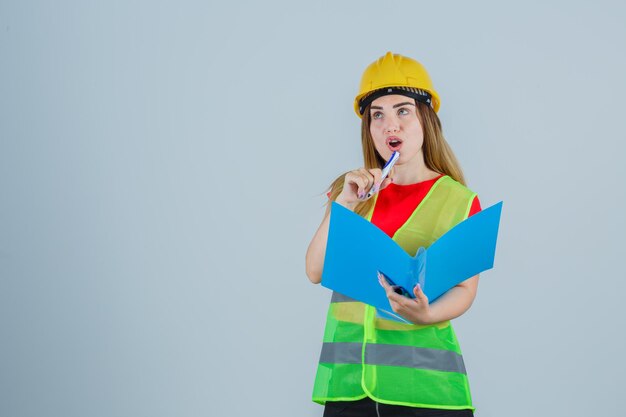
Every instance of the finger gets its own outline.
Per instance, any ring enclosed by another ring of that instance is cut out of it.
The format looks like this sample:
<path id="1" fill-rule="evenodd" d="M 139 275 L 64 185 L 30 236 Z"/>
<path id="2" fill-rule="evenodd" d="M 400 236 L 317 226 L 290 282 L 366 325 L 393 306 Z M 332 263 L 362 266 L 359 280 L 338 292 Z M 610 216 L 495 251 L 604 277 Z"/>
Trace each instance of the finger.
<path id="1" fill-rule="evenodd" d="M 420 284 L 418 283 L 413 289 L 414 294 L 417 300 L 415 301 L 428 303 L 428 299 L 422 290 Z"/>
<path id="2" fill-rule="evenodd" d="M 391 301 L 395 302 L 399 305 L 402 305 L 404 297 L 394 291 L 394 287 L 389 286 L 391 287 L 386 291 L 387 298 Z"/>
<path id="3" fill-rule="evenodd" d="M 391 183 L 393 182 L 393 178 L 395 173 L 395 165 L 390 171 L 385 179 L 380 185 L 379 190 L 381 190 L 385 188 Z"/>
<path id="4" fill-rule="evenodd" d="M 379 271 L 377 271 L 379 283 L 382 285 L 386 292 L 390 291 L 395 293 L 395 290 L 394 292 L 395 287 L 388 282 L 390 281 L 387 280 L 385 275 Z"/>
<path id="5" fill-rule="evenodd" d="M 390 285 L 382 274 L 378 271 L 377 272 L 378 276 L 378 280 L 380 284 L 385 290 L 387 293 L 390 288 L 392 287 Z"/>
<path id="6" fill-rule="evenodd" d="M 375 182 L 374 177 L 369 171 L 362 167 L 359 171 L 366 181 L 365 191 L 366 193 L 373 187 Z"/>
<path id="7" fill-rule="evenodd" d="M 394 287 L 389 284 L 383 275 L 379 272 L 378 273 L 378 279 L 380 284 L 384 289 L 386 293 L 387 298 L 391 301 L 398 302 L 404 298 L 404 297 L 398 294 L 394 291 Z"/>
<path id="8" fill-rule="evenodd" d="M 365 196 L 367 188 L 368 190 L 368 180 L 359 169 L 351 172 L 346 176 L 346 180 L 355 185 L 357 189 L 356 192 L 358 198 L 361 199 Z"/>
<path id="9" fill-rule="evenodd" d="M 369 179 L 361 173 L 359 175 L 359 190 L 358 188 L 359 195 L 359 199 L 364 199 L 367 193 L 371 187 Z"/>
<path id="10" fill-rule="evenodd" d="M 369 185 L 373 185 L 374 183 L 374 175 L 368 170 L 364 168 L 361 168 L 359 171 L 368 181 L 371 184 Z"/>
<path id="11" fill-rule="evenodd" d="M 358 170 L 354 170 L 356 171 L 351 171 L 347 173 L 345 178 L 345 182 L 357 185 L 357 187 L 360 186 L 360 182 L 362 181 L 360 173 Z"/>
<path id="12" fill-rule="evenodd" d="M 382 170 L 379 168 L 371 168 L 373 169 L 369 169 L 369 173 L 373 176 L 373 184 L 378 187 L 376 191 L 380 188 L 382 176 Z"/>
<path id="13" fill-rule="evenodd" d="M 380 187 L 380 190 L 384 189 L 392 182 L 391 178 L 386 178 L 382 183 Z"/>

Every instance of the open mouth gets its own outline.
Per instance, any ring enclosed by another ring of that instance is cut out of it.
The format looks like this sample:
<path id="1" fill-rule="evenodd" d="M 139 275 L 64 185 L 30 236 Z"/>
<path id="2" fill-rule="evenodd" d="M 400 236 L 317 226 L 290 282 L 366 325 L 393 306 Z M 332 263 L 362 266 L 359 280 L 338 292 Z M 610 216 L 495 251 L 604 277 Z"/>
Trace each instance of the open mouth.
<path id="1" fill-rule="evenodd" d="M 387 145 L 390 150 L 395 151 L 399 150 L 400 149 L 402 144 L 402 140 L 396 137 L 391 137 L 387 139 Z"/>

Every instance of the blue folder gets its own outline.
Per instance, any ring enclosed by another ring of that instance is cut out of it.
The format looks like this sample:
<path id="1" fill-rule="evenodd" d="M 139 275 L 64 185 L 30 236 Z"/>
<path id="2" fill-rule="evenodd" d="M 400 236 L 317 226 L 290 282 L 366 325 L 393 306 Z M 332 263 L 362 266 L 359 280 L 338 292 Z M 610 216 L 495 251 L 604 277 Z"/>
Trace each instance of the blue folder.
<path id="1" fill-rule="evenodd" d="M 420 248 L 415 255 L 411 256 L 377 226 L 337 203 L 333 202 L 331 207 L 329 231 L 321 285 L 344 295 L 375 307 L 380 317 L 408 323 L 405 319 L 393 312 L 385 292 L 378 282 L 377 271 L 383 273 L 391 284 L 403 289 L 407 295 L 414 299 L 413 288 L 418 282 L 431 303 L 455 285 L 477 274 L 493 267 L 502 203 L 498 203 L 473 215 L 452 228 L 427 248 Z"/>

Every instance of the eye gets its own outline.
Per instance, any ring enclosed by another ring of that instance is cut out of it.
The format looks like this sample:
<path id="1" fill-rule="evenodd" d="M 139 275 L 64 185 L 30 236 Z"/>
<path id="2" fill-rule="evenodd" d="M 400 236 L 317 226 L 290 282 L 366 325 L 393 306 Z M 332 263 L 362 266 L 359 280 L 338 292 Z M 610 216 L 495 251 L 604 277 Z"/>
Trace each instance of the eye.
<path id="1" fill-rule="evenodd" d="M 372 118 L 375 119 L 380 119 L 378 118 L 382 117 L 382 113 L 380 112 L 376 112 L 372 114 Z"/>
<path id="2" fill-rule="evenodd" d="M 411 113 L 407 110 L 409 109 L 404 108 L 400 108 L 398 111 L 398 114 L 401 114 L 402 111 L 403 112 L 404 112 L 406 113 L 402 113 L 403 114 L 406 114 L 404 115 Z"/>

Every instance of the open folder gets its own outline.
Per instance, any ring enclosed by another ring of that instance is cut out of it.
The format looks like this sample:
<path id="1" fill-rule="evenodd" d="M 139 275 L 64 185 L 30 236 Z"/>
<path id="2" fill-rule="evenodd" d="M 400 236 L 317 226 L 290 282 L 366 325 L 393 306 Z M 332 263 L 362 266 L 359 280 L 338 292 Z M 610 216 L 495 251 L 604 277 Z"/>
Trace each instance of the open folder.
<path id="1" fill-rule="evenodd" d="M 339 293 L 377 308 L 377 313 L 380 317 L 410 323 L 393 312 L 384 289 L 378 282 L 377 271 L 381 272 L 390 283 L 409 296 L 414 299 L 413 288 L 418 282 L 431 303 L 455 285 L 477 274 L 493 267 L 502 201 L 473 215 L 456 225 L 427 248 L 420 248 L 414 256 L 410 255 L 378 227 L 362 217 L 337 203 L 332 202 L 328 238 L 321 284 Z"/>

